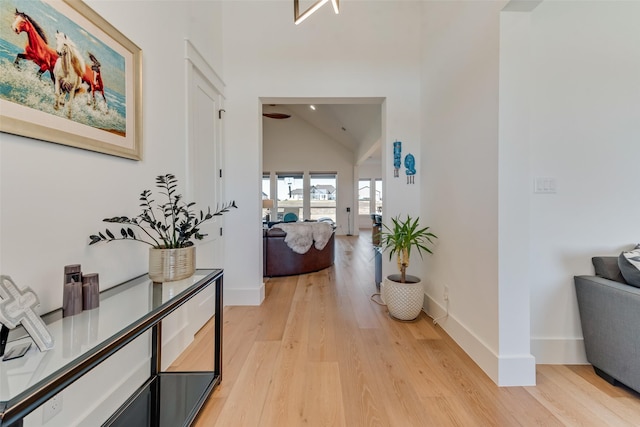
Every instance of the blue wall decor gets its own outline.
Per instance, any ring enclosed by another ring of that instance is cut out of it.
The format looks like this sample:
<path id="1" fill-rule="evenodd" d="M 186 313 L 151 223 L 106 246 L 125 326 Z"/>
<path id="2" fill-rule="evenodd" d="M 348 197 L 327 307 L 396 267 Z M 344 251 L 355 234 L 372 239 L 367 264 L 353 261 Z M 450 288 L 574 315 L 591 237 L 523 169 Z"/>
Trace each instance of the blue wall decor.
<path id="1" fill-rule="evenodd" d="M 415 164 L 415 159 L 413 155 L 409 153 L 410 154 L 407 154 L 405 158 L 404 163 L 406 170 L 407 180 L 407 184 L 414 184 L 415 182 L 414 178 L 416 173 Z"/>
<path id="2" fill-rule="evenodd" d="M 393 143 L 394 169 L 394 177 L 399 177 L 399 170 L 401 166 L 401 154 L 402 148 L 401 150 L 402 142 L 400 141 L 396 141 Z"/>

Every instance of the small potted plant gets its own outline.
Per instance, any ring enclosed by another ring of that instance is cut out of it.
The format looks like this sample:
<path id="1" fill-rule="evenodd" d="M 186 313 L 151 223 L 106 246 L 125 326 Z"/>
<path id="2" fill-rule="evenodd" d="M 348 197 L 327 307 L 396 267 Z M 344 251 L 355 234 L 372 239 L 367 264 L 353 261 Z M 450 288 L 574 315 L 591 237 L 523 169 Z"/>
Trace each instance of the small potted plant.
<path id="1" fill-rule="evenodd" d="M 156 185 L 161 195 L 167 199 L 162 203 L 156 203 L 150 190 L 144 190 L 140 195 L 142 212 L 136 217 L 117 216 L 103 219 L 103 222 L 123 224 L 119 234 L 106 230 L 90 236 L 89 245 L 120 240 L 133 240 L 149 245 L 149 276 L 155 282 L 163 282 L 183 279 L 191 276 L 195 270 L 195 247 L 192 239 L 201 240 L 207 235 L 200 232 L 200 225 L 227 212 L 232 208 L 237 208 L 235 201 L 223 205 L 213 212 L 208 208 L 206 213 L 201 210 L 198 215 L 192 209 L 195 202 L 184 202 L 182 195 L 176 193 L 178 180 L 172 173 L 156 177 Z"/>
<path id="2" fill-rule="evenodd" d="M 401 320 L 413 320 L 418 316 L 422 308 L 424 291 L 420 278 L 406 274 L 406 270 L 409 265 L 412 248 L 417 250 L 422 258 L 422 252 L 433 253 L 426 245 L 433 244 L 432 240 L 438 237 L 429 231 L 429 227 L 419 228 L 419 218 L 412 219 L 408 214 L 406 219 L 402 220 L 398 217 L 391 219 L 392 223 L 391 227 L 384 224 L 381 233 L 381 242 L 380 251 L 389 251 L 389 259 L 396 255 L 398 269 L 400 274 L 393 274 L 386 277 L 382 289 L 382 299 L 387 306 L 390 315 L 394 318 Z"/>

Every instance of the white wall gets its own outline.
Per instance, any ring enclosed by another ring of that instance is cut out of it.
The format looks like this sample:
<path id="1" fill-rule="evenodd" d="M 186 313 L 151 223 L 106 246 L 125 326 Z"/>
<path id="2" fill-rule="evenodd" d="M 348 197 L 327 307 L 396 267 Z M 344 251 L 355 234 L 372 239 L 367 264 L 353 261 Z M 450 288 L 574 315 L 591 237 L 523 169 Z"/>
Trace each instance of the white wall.
<path id="1" fill-rule="evenodd" d="M 336 17 L 330 7 L 324 7 L 298 27 L 294 25 L 290 1 L 248 1 L 243 2 L 224 2 L 224 51 L 225 81 L 227 85 L 226 122 L 228 175 L 227 195 L 237 200 L 242 209 L 226 219 L 228 228 L 234 230 L 235 238 L 227 240 L 227 268 L 225 272 L 225 286 L 228 293 L 227 302 L 239 304 L 259 304 L 263 299 L 262 274 L 259 267 L 261 230 L 260 219 L 260 188 L 262 164 L 262 141 L 261 98 L 384 97 L 383 115 L 386 125 L 383 131 L 383 150 L 391 152 L 390 142 L 395 138 L 402 139 L 419 160 L 420 153 L 419 94 L 419 2 L 345 2 Z M 395 185 L 390 182 L 385 190 L 390 208 L 388 215 L 397 214 L 399 209 L 411 213 L 419 211 L 419 183 L 410 188 L 396 180 Z"/>
<path id="2" fill-rule="evenodd" d="M 185 38 L 189 38 L 212 66 L 219 67 L 222 63 L 222 29 L 219 4 L 207 1 L 116 1 L 88 0 L 87 4 L 140 47 L 143 53 L 143 160 L 138 162 L 7 134 L 0 133 L 0 273 L 11 276 L 20 287 L 31 286 L 42 302 L 39 312 L 43 313 L 62 306 L 63 265 L 80 263 L 85 273 L 96 272 L 100 274 L 101 287 L 105 289 L 147 271 L 147 247 L 133 242 L 119 242 L 88 247 L 88 236 L 105 227 L 102 218 L 118 215 L 133 215 L 139 212 L 138 196 L 143 189 L 154 188 L 154 177 L 170 171 L 182 179 L 186 174 L 185 65 Z M 74 402 L 82 407 L 81 392 L 75 392 L 76 398 L 65 398 L 64 409 L 76 414 L 86 414 L 87 406 L 74 409 Z M 123 376 L 138 367 L 127 359 L 115 359 Z M 118 399 L 122 400 L 131 389 L 118 390 Z M 72 425 L 63 418 L 58 418 L 59 425 Z M 145 358 L 148 346 L 143 346 L 142 353 L 135 354 Z M 95 394 L 85 392 L 85 396 L 95 401 Z M 107 86 L 108 76 L 103 76 Z"/>
<path id="3" fill-rule="evenodd" d="M 532 349 L 539 363 L 574 363 L 585 362 L 573 281 L 573 275 L 592 274 L 591 256 L 615 255 L 639 242 L 640 194 L 637 183 L 640 152 L 640 3 L 619 1 L 601 2 L 544 2 L 532 12 L 531 31 L 532 80 L 531 99 L 531 134 L 529 183 L 532 187 L 534 177 L 554 177 L 557 182 L 557 194 L 530 194 L 531 312 Z"/>
<path id="4" fill-rule="evenodd" d="M 63 266 L 80 262 L 85 273 L 98 271 L 102 288 L 106 288 L 147 271 L 147 246 L 133 242 L 122 242 L 88 247 L 88 236 L 105 227 L 102 218 L 118 215 L 136 215 L 139 211 L 138 196 L 143 189 L 154 189 L 155 176 L 168 172 L 176 174 L 184 185 L 186 146 L 185 142 L 186 128 L 183 112 L 185 103 L 184 72 L 184 38 L 201 37 L 192 41 L 211 63 L 221 64 L 221 53 L 214 54 L 209 43 L 218 44 L 221 37 L 219 25 L 210 25 L 193 33 L 189 22 L 198 16 L 189 16 L 182 1 L 154 2 L 152 9 L 147 1 L 96 1 L 86 2 L 143 50 L 143 160 L 139 162 L 2 133 L 0 139 L 1 214 L 0 270 L 21 286 L 31 286 L 40 296 L 42 313 L 61 306 Z M 210 3 L 209 20 L 215 20 L 218 6 L 209 2 L 191 2 L 199 17 Z M 109 76 L 104 76 L 106 86 Z"/>
<path id="5" fill-rule="evenodd" d="M 382 166 L 380 162 L 367 162 L 358 166 L 358 172 L 359 178 L 364 179 L 382 179 Z"/>
<path id="6" fill-rule="evenodd" d="M 337 209 L 336 234 L 347 234 L 348 230 L 346 207 L 351 207 L 353 203 L 354 192 L 353 161 L 353 153 L 340 144 L 307 122 L 294 115 L 290 118 L 285 120 L 278 120 L 263 118 L 263 171 L 274 173 L 281 172 L 337 172 Z"/>
<path id="7" fill-rule="evenodd" d="M 444 314 L 447 307 L 442 297 L 443 286 L 449 286 L 449 316 L 440 323 L 498 384 L 523 384 L 531 374 L 532 355 L 538 363 L 585 363 L 584 354 L 572 276 L 592 273 L 590 258 L 595 255 L 614 255 L 640 241 L 636 224 L 640 211 L 640 194 L 633 184 L 640 155 L 640 99 L 638 42 L 640 30 L 637 26 L 640 4 L 632 2 L 546 2 L 524 16 L 500 15 L 501 3 L 426 2 L 423 17 L 423 137 L 427 175 L 423 176 L 423 209 L 440 240 L 424 271 L 428 278 L 428 310 L 436 315 Z M 557 194 L 533 194 L 534 177 L 555 177 L 558 187 Z"/>
<path id="8" fill-rule="evenodd" d="M 444 328 L 497 383 L 498 379 L 499 347 L 498 286 L 498 111 L 499 19 L 500 2 L 425 2 L 423 14 L 423 64 L 422 111 L 424 160 L 422 180 L 423 192 L 422 215 L 438 237 L 434 255 L 428 258 L 423 276 L 427 277 L 428 311 L 435 316 L 444 314 L 446 307 L 443 297 L 444 287 L 449 287 L 449 317 L 440 321 Z"/>

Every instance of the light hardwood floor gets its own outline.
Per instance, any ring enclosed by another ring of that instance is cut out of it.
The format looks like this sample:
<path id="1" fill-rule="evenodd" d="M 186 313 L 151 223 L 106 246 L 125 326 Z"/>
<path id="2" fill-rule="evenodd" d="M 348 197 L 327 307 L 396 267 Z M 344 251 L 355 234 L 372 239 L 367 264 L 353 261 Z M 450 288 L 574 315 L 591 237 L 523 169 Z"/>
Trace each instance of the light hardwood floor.
<path id="1" fill-rule="evenodd" d="M 416 322 L 406 323 L 391 320 L 384 307 L 371 302 L 370 297 L 375 291 L 370 233 L 358 236 L 336 238 L 336 266 L 317 273 L 267 280 L 265 301 L 258 307 L 235 306 L 224 308 L 223 381 L 209 399 L 196 421 L 197 426 L 235 427 L 362 426 L 640 426 L 640 395 L 625 388 L 612 386 L 596 376 L 590 366 L 538 365 L 536 387 L 497 387 L 471 360 L 439 326 L 423 313 Z M 174 365 L 175 370 L 197 366 L 212 369 L 202 349 L 212 347 L 210 324 L 200 332 L 192 345 Z"/>

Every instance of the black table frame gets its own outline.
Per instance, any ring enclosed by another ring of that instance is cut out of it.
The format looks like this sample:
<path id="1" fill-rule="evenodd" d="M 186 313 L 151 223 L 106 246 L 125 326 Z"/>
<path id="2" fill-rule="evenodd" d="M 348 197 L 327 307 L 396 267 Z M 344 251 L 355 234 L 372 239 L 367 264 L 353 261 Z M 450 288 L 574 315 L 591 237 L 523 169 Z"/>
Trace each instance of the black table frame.
<path id="1" fill-rule="evenodd" d="M 164 380 L 179 376 L 208 375 L 208 382 L 190 413 L 184 421 L 184 426 L 191 425 L 205 401 L 221 381 L 222 375 L 223 273 L 222 269 L 207 269 L 210 273 L 167 302 L 162 304 L 79 357 L 42 381 L 19 394 L 7 402 L 0 402 L 0 427 L 21 427 L 23 418 L 138 337 L 151 329 L 152 339 L 152 348 L 150 376 L 146 383 L 125 402 L 122 406 L 104 425 L 119 426 L 119 420 L 132 407 L 136 399 L 140 397 L 145 389 L 151 389 L 151 409 L 154 413 L 148 426 L 162 426 L 159 403 L 161 384 L 170 382 Z M 215 284 L 214 371 L 208 373 L 176 372 L 160 372 L 161 358 L 161 320 L 213 283 Z M 153 284 L 153 298 L 161 297 L 161 284 Z"/>

